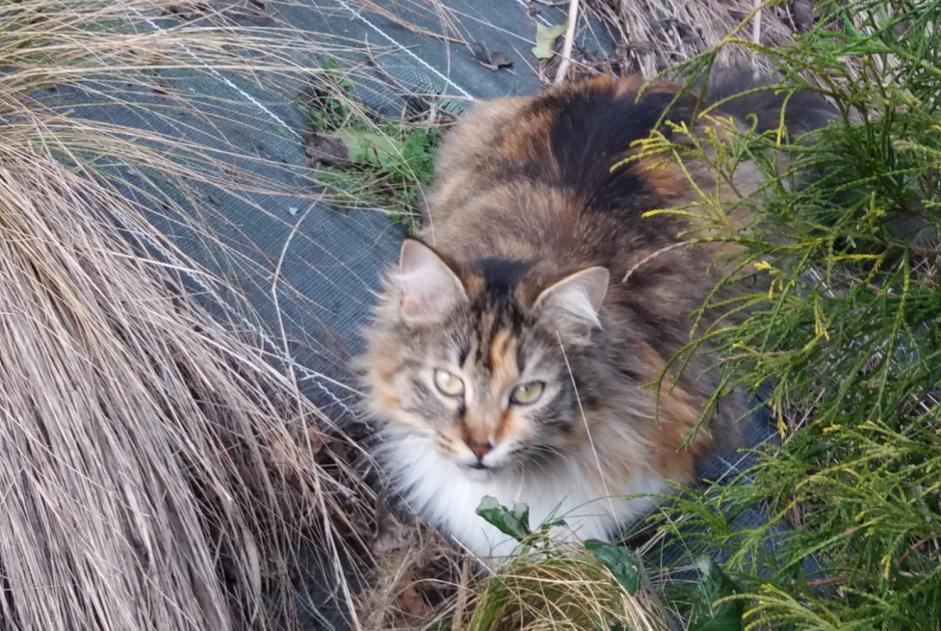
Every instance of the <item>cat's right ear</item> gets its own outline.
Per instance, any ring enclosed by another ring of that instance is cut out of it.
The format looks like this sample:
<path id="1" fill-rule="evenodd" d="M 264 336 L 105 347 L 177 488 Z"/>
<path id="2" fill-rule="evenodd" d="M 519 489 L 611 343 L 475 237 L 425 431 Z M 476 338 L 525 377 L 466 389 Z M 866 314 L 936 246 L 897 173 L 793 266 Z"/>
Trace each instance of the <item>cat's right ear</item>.
<path id="1" fill-rule="evenodd" d="M 407 238 L 401 245 L 399 267 L 396 279 L 402 291 L 400 307 L 401 316 L 407 324 L 422 325 L 442 322 L 453 309 L 468 300 L 463 284 L 448 264 L 430 247 L 417 240 Z"/>
<path id="2" fill-rule="evenodd" d="M 540 312 L 562 336 L 574 342 L 583 343 L 589 340 L 593 329 L 601 327 L 599 312 L 608 290 L 610 274 L 606 268 L 594 266 L 569 275 L 542 291 L 534 303 L 534 309 Z"/>

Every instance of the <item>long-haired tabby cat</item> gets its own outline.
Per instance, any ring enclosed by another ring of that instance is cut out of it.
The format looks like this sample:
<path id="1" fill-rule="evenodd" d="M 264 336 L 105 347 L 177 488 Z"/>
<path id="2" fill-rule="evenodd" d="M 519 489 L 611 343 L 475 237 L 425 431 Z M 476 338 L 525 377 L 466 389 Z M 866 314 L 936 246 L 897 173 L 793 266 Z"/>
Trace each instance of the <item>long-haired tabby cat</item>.
<path id="1" fill-rule="evenodd" d="M 480 104 L 451 131 L 442 144 L 423 231 L 403 243 L 398 267 L 390 272 L 373 319 L 366 332 L 367 349 L 360 362 L 370 411 L 380 424 L 379 456 L 395 487 L 417 513 L 483 558 L 509 553 L 513 543 L 474 513 L 483 496 L 492 495 L 505 504 L 527 502 L 533 523 L 561 516 L 578 538 L 605 538 L 620 524 L 649 510 L 652 500 L 626 496 L 669 492 L 670 482 L 691 483 L 698 462 L 732 427 L 744 408 L 739 397 L 725 399 L 712 423 L 685 448 L 684 441 L 699 422 L 703 404 L 717 384 L 712 358 L 695 357 L 675 384 L 659 393 L 646 386 L 660 375 L 672 354 L 690 338 L 690 313 L 702 304 L 715 279 L 710 263 L 722 249 L 671 247 L 689 226 L 670 216 L 641 217 L 645 211 L 686 203 L 693 198 L 687 174 L 704 187 L 717 185 L 705 165 L 686 164 L 687 171 L 642 159 L 613 170 L 611 166 L 632 154 L 632 142 L 647 136 L 679 92 L 678 86 L 660 82 L 641 91 L 641 79 L 605 77 L 554 89 L 539 97 L 502 99 Z M 693 96 L 681 96 L 670 108 L 669 119 L 695 124 Z M 739 169 L 739 190 L 755 186 L 756 172 L 746 164 Z"/>

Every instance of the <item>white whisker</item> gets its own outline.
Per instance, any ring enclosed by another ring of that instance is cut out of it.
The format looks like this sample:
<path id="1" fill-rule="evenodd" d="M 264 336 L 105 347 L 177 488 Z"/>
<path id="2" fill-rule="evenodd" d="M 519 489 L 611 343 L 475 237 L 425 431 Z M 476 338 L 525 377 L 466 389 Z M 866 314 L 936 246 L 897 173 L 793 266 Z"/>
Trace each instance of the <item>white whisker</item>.
<path id="1" fill-rule="evenodd" d="M 591 429 L 587 421 L 572 370 L 561 337 L 557 331 L 557 338 L 576 398 L 580 415 L 586 430 L 590 445 L 609 506 L 612 517 L 617 515 L 601 462 L 592 436 Z"/>

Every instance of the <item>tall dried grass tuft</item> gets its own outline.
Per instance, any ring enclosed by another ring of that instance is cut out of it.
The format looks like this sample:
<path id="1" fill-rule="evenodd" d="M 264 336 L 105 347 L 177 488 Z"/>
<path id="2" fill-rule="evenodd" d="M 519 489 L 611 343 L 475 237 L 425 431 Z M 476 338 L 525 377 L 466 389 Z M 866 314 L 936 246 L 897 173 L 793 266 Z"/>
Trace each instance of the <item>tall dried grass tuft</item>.
<path id="1" fill-rule="evenodd" d="M 215 299 L 228 289 L 154 228 L 152 209 L 212 240 L 197 219 L 200 202 L 190 185 L 215 183 L 236 196 L 265 189 L 267 182 L 230 166 L 243 158 L 220 137 L 203 145 L 167 133 L 97 121 L 83 114 L 93 102 L 135 108 L 136 96 L 162 94 L 161 106 L 147 106 L 151 115 L 171 122 L 183 110 L 211 125 L 210 116 L 194 105 L 202 95 L 177 93 L 160 81 L 160 72 L 183 72 L 212 81 L 221 73 L 251 78 L 301 77 L 306 70 L 294 60 L 328 45 L 278 27 L 241 29 L 206 4 L 152 0 L 28 0 L 0 4 L 0 627 L 7 629 L 291 629 L 303 624 L 328 625 L 321 601 L 349 602 L 348 567 L 353 558 L 347 544 L 360 529 L 351 499 L 366 497 L 365 485 L 334 462 L 327 470 L 322 434 L 331 425 L 298 390 L 289 371 L 255 340 L 241 334 L 249 306 Z M 49 87 L 67 93 L 71 107 L 56 107 L 47 99 Z M 226 115 L 228 104 L 214 100 L 216 116 Z M 178 19 L 181 10 L 192 10 L 197 18 Z"/>
<path id="2" fill-rule="evenodd" d="M 640 631 L 664 631 L 670 628 L 670 623 L 657 596 L 644 585 L 634 593 L 624 587 L 602 563 L 585 549 L 580 547 L 554 549 L 548 558 L 530 558 L 520 555 L 486 579 L 470 604 L 472 611 L 464 628 L 474 631 L 488 631 L 494 629 L 523 629 L 527 631 L 601 629 L 630 629 Z"/>
<path id="3" fill-rule="evenodd" d="M 638 73 L 650 78 L 723 42 L 734 32 L 752 43 L 772 47 L 793 44 L 796 34 L 803 33 L 813 26 L 817 10 L 811 0 L 780 2 L 773 0 L 613 0 L 527 0 L 529 24 L 510 25 L 504 17 L 491 22 L 484 11 L 471 16 L 439 0 L 355 0 L 356 5 L 420 36 L 435 38 L 455 47 L 448 54 L 472 55 L 473 41 L 484 32 L 479 28 L 490 26 L 496 31 L 530 32 L 535 35 L 536 15 L 548 16 L 553 21 L 563 20 L 566 8 L 576 7 L 575 50 L 570 61 L 575 71 L 571 76 L 601 72 Z M 578 50 L 579 35 L 600 29 L 607 32 L 614 49 L 607 56 L 586 55 Z M 768 63 L 742 46 L 724 46 L 721 64 L 741 66 L 751 65 L 762 72 L 770 69 Z M 529 62 L 534 64 L 539 61 L 532 57 Z M 560 49 L 556 59 L 565 54 Z M 539 74 L 547 81 L 550 75 Z M 547 14 L 553 8 L 559 12 Z"/>
<path id="4" fill-rule="evenodd" d="M 801 0 L 791 3 L 771 3 L 758 0 L 727 0 L 723 2 L 708 0 L 587 0 L 588 13 L 600 18 L 618 45 L 617 55 L 625 67 L 649 78 L 679 62 L 689 59 L 721 43 L 734 31 L 739 31 L 740 37 L 768 46 L 783 46 L 794 42 L 794 33 L 809 27 L 812 19 L 811 3 Z M 766 62 L 743 48 L 728 46 L 723 50 L 724 62 L 731 65 L 754 65 L 765 68 Z"/>

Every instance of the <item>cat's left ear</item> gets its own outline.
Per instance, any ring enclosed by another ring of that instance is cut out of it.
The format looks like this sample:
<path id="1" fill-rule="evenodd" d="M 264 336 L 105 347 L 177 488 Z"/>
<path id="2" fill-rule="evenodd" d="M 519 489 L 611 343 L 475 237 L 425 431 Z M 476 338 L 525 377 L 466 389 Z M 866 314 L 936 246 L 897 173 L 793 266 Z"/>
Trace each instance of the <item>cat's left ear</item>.
<path id="1" fill-rule="evenodd" d="M 448 264 L 430 247 L 415 239 L 406 239 L 401 246 L 399 269 L 396 278 L 402 290 L 400 307 L 403 320 L 409 325 L 420 325 L 440 323 L 459 305 L 468 300 L 463 284 Z"/>
<path id="2" fill-rule="evenodd" d="M 610 274 L 606 268 L 597 266 L 585 269 L 563 278 L 541 292 L 534 303 L 534 309 L 541 312 L 541 317 L 546 318 L 549 324 L 555 327 L 563 337 L 575 342 L 585 342 L 590 336 L 592 329 L 600 327 L 599 312 L 608 289 Z"/>

